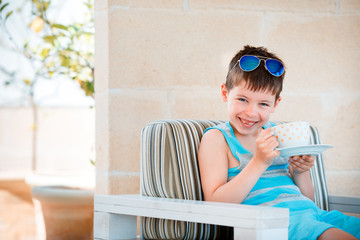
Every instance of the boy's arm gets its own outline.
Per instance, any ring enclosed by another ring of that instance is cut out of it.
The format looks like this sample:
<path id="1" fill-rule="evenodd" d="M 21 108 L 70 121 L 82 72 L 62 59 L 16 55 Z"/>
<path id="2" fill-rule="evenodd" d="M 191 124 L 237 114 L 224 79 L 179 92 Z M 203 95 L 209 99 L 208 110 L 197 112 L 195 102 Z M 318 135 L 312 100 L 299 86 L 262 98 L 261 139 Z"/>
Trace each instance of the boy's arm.
<path id="1" fill-rule="evenodd" d="M 280 154 L 279 151 L 274 151 L 276 141 L 269 131 L 266 131 L 259 137 L 257 145 L 260 150 L 256 150 L 259 154 L 255 154 L 253 158 L 241 172 L 230 181 L 227 181 L 228 175 L 229 161 L 228 157 L 231 152 L 222 133 L 218 130 L 213 129 L 206 132 L 201 141 L 198 153 L 199 166 L 202 188 L 204 195 L 206 201 L 211 201 L 235 203 L 241 203 L 246 197 L 263 173 L 271 164 L 274 157 Z"/>
<path id="2" fill-rule="evenodd" d="M 310 199 L 314 201 L 314 188 L 311 179 L 309 171 L 310 169 L 314 164 L 315 157 L 306 155 L 303 156 L 294 156 L 289 159 L 289 170 L 295 183 L 299 188 L 302 194 Z"/>

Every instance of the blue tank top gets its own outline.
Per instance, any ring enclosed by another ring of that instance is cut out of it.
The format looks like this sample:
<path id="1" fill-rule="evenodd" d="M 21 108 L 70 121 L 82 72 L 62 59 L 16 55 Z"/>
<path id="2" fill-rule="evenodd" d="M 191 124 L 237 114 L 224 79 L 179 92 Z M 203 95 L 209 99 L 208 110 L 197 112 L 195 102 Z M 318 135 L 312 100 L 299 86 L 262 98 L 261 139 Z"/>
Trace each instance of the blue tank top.
<path id="1" fill-rule="evenodd" d="M 309 199 L 301 194 L 300 190 L 293 181 L 288 170 L 288 158 L 278 157 L 273 160 L 272 165 L 265 171 L 248 195 L 242 203 L 243 204 L 280 207 L 285 207 L 291 210 L 301 210 L 316 207 L 316 205 Z M 234 132 L 229 122 L 226 122 L 210 128 L 206 129 L 205 132 L 211 129 L 217 129 L 221 131 L 224 136 L 229 147 L 233 155 L 240 163 L 238 167 L 228 169 L 228 181 L 231 181 L 231 179 L 241 172 L 244 167 L 248 164 L 254 155 L 254 154 L 244 148 L 235 136 Z M 276 125 L 272 122 L 268 122 L 263 128 L 265 129 Z"/>

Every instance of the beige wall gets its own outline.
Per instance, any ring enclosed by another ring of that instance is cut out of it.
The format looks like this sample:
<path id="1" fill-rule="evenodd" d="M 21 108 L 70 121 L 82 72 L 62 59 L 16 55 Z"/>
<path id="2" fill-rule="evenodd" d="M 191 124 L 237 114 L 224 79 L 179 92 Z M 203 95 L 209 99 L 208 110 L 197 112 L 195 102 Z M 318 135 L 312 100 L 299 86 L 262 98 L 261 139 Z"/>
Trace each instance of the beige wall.
<path id="1" fill-rule="evenodd" d="M 51 174 L 72 173 L 78 175 L 89 173 L 93 173 L 95 167 L 90 163 L 90 159 L 95 159 L 95 152 L 94 148 L 95 138 L 94 134 L 95 128 L 94 110 L 87 107 L 63 107 L 55 108 L 43 107 L 38 109 L 37 144 L 37 164 L 36 173 Z M 32 140 L 33 122 L 31 109 L 26 107 L 0 107 L 0 179 L 23 179 L 32 169 Z"/>
<path id="2" fill-rule="evenodd" d="M 277 53 L 285 61 L 287 68 L 282 102 L 272 120 L 305 120 L 318 127 L 324 143 L 333 144 L 334 148 L 325 153 L 325 166 L 329 192 L 335 194 L 360 196 L 360 129 L 358 125 L 360 117 L 360 0 L 325 0 L 229 1 L 185 0 L 181 1 L 95 0 L 96 78 L 96 110 L 97 192 L 102 194 L 139 193 L 139 157 L 141 128 L 150 121 L 166 118 L 226 119 L 225 106 L 220 97 L 220 85 L 224 80 L 228 63 L 234 54 L 246 44 L 264 46 Z"/>

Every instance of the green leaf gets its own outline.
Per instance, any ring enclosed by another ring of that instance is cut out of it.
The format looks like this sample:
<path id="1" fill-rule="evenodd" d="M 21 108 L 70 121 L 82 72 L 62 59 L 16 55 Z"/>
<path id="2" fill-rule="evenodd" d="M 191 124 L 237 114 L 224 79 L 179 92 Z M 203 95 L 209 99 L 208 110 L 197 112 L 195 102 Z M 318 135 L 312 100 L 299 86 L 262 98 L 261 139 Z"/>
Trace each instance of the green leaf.
<path id="1" fill-rule="evenodd" d="M 84 86 L 83 88 L 85 91 L 86 96 L 93 96 L 94 90 L 94 83 L 89 81 L 86 81 Z"/>
<path id="2" fill-rule="evenodd" d="M 42 4 L 41 3 L 36 1 L 35 5 L 39 13 L 40 11 L 41 13 L 42 8 Z"/>
<path id="3" fill-rule="evenodd" d="M 49 43 L 53 45 L 55 44 L 56 36 L 50 35 L 46 35 L 48 36 L 44 36 L 43 39 L 44 41 Z"/>
<path id="4" fill-rule="evenodd" d="M 5 22 L 9 16 L 10 17 L 13 12 L 14 11 L 11 11 L 7 13 L 5 19 L 4 18 Z"/>
<path id="5" fill-rule="evenodd" d="M 61 62 L 61 66 L 66 67 L 68 68 L 70 65 L 71 59 L 69 58 L 63 58 Z"/>
<path id="6" fill-rule="evenodd" d="M 76 34 L 76 32 L 80 29 L 74 25 L 69 25 L 68 28 L 68 32 L 69 30 L 70 34 L 74 34 L 72 35 Z"/>
<path id="7" fill-rule="evenodd" d="M 45 2 L 42 2 L 43 7 L 43 11 L 46 12 L 50 4 L 50 2 L 49 2 L 43 1 Z"/>
<path id="8" fill-rule="evenodd" d="M 67 27 L 61 24 L 52 24 L 51 26 L 52 28 L 56 28 L 60 29 L 67 30 Z"/>
<path id="9" fill-rule="evenodd" d="M 84 4 L 88 9 L 92 9 L 93 7 L 93 5 L 88 3 L 84 3 Z"/>
<path id="10" fill-rule="evenodd" d="M 85 31 L 83 32 L 82 33 L 82 34 L 91 36 L 95 34 L 93 32 L 89 32 Z"/>
<path id="11" fill-rule="evenodd" d="M 42 58 L 46 58 L 48 55 L 50 51 L 50 49 L 48 48 L 44 48 L 41 52 L 40 54 Z"/>
<path id="12" fill-rule="evenodd" d="M 24 43 L 23 48 L 26 49 L 28 47 L 29 43 L 29 39 L 26 39 Z"/>
<path id="13" fill-rule="evenodd" d="M 4 4 L 0 9 L 0 11 L 1 13 L 4 9 L 6 7 L 10 4 L 8 3 Z M 1 4 L 1 3 L 0 2 L 0 4 Z"/>

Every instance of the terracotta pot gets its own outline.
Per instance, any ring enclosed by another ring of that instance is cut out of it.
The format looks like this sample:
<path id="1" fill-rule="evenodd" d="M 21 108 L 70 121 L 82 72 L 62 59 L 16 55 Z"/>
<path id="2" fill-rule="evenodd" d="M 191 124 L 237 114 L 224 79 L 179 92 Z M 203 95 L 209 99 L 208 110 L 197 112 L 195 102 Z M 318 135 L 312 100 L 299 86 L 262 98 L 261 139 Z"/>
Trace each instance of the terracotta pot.
<path id="1" fill-rule="evenodd" d="M 93 203 L 94 191 L 61 186 L 37 186 L 32 189 L 32 195 L 34 200 L 34 204 L 42 208 L 41 209 L 45 231 L 46 239 L 52 240 L 55 239 L 93 239 Z"/>

